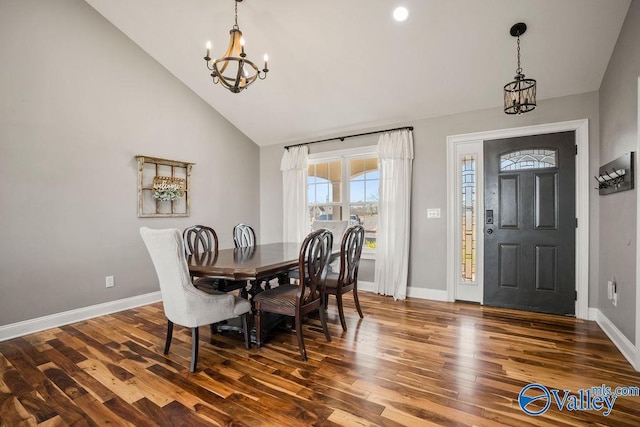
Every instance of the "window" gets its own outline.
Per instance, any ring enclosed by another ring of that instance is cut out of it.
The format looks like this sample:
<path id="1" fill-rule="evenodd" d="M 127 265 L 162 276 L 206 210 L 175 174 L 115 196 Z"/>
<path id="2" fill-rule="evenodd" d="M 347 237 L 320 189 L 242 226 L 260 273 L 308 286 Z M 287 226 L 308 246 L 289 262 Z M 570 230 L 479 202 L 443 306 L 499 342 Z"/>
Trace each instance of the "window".
<path id="1" fill-rule="evenodd" d="M 556 168 L 556 150 L 536 149 L 528 149 L 524 150 L 517 150 L 500 156 L 500 171 L 521 170 L 531 169 Z"/>
<path id="2" fill-rule="evenodd" d="M 379 191 L 379 174 L 377 154 L 368 147 L 366 152 L 361 149 L 348 150 L 311 155 L 309 161 L 307 186 L 308 198 L 309 225 L 310 229 L 314 220 L 348 220 L 350 225 L 359 224 L 365 227 L 365 249 L 373 250 L 376 246 Z"/>
<path id="3" fill-rule="evenodd" d="M 461 250 L 462 248 L 461 279 L 464 282 L 475 282 L 476 264 L 476 163 L 476 159 L 474 155 L 465 155 L 461 160 L 461 224 Z"/>

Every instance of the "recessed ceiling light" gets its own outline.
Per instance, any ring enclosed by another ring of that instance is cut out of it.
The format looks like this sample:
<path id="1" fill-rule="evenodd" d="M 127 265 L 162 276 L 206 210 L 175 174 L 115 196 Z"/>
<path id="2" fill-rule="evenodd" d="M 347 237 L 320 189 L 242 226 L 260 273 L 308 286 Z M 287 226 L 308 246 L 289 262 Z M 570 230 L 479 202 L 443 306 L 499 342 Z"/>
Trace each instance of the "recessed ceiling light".
<path id="1" fill-rule="evenodd" d="M 401 22 L 405 21 L 408 17 L 409 13 L 408 9 L 402 6 L 398 6 L 393 12 L 393 16 L 396 21 Z"/>

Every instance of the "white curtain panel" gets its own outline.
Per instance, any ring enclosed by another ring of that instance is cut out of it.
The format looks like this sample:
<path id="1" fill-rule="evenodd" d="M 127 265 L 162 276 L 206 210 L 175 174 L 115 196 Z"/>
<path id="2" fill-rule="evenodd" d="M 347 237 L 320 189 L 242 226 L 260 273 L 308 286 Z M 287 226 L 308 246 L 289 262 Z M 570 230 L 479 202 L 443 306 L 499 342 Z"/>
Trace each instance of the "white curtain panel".
<path id="1" fill-rule="evenodd" d="M 377 232 L 376 257 L 374 281 L 379 294 L 393 296 L 394 300 L 406 299 L 410 238 L 410 213 L 412 162 L 414 157 L 412 130 L 402 130 L 381 134 L 377 148 L 380 170 L 379 209 Z"/>
<path id="2" fill-rule="evenodd" d="M 281 168 L 283 176 L 283 241 L 301 243 L 304 239 L 308 232 L 309 227 L 307 213 L 307 181 L 308 159 L 308 146 L 300 146 L 298 147 L 291 147 L 285 150 L 281 163 Z"/>

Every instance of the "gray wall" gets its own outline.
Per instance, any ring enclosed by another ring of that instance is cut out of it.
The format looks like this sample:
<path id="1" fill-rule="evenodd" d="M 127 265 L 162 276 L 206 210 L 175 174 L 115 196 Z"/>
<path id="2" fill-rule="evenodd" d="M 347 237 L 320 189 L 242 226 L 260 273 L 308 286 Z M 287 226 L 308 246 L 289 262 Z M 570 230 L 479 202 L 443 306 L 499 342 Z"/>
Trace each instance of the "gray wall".
<path id="1" fill-rule="evenodd" d="M 35 1 L 31 0 L 1 0 L 0 5 L 0 56 L 4 59 L 0 74 L 0 218 L 3 227 L 0 242 L 0 325 L 6 324 L 160 290 L 151 263 L 137 230 L 140 226 L 182 228 L 195 223 L 209 224 L 218 230 L 222 247 L 232 246 L 232 225 L 241 221 L 258 225 L 259 193 L 259 148 L 82 0 Z M 192 175 L 192 210 L 189 218 L 157 219 L 137 219 L 136 154 L 196 162 Z M 105 275 L 115 275 L 115 288 L 105 289 Z"/>
<path id="2" fill-rule="evenodd" d="M 635 344 L 636 292 L 636 220 L 637 178 L 636 189 L 615 194 L 598 197 L 601 217 L 600 224 L 600 281 L 599 308 L 631 342 Z M 640 1 L 634 0 L 631 4 L 600 89 L 600 116 L 601 120 L 600 133 L 600 157 L 603 165 L 629 151 L 637 151 L 638 78 L 640 73 Z M 616 307 L 607 299 L 607 280 L 616 280 L 618 293 L 618 303 Z"/>
<path id="3" fill-rule="evenodd" d="M 580 119 L 589 119 L 590 157 L 590 175 L 596 174 L 598 166 L 599 116 L 597 91 L 584 94 L 540 101 L 536 110 L 521 116 L 508 116 L 498 108 L 396 124 L 414 126 L 414 146 L 415 156 L 413 169 L 411 243 L 409 271 L 409 287 L 445 290 L 446 286 L 446 137 L 452 135 Z M 277 241 L 282 239 L 282 180 L 279 167 L 284 145 L 261 147 L 260 154 L 261 188 L 261 223 L 263 227 L 262 238 L 266 241 Z M 590 209 L 591 224 L 590 235 L 590 290 L 589 307 L 597 306 L 598 252 L 598 216 L 597 191 L 591 189 L 590 198 L 591 202 Z M 323 151 L 365 145 L 377 144 L 378 135 L 310 146 L 310 152 Z M 426 219 L 427 208 L 441 208 L 441 219 Z M 501 88 L 496 88 L 499 99 Z M 271 224 L 270 229 L 265 228 L 265 224 Z"/>

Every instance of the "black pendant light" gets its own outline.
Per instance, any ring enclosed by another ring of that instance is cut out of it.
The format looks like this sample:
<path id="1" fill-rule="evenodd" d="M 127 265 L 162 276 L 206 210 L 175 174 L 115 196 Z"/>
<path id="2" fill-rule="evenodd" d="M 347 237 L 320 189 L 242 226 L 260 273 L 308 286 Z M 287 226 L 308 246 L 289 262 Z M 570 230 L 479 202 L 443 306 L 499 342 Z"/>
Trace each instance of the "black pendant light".
<path id="1" fill-rule="evenodd" d="M 532 79 L 527 79 L 522 72 L 520 61 L 520 36 L 525 33 L 527 28 L 526 24 L 521 22 L 516 24 L 511 27 L 510 32 L 511 36 L 517 37 L 517 65 L 516 74 L 513 80 L 504 86 L 504 112 L 507 114 L 516 114 L 520 115 L 527 112 L 531 111 L 536 108 L 536 80 Z"/>

